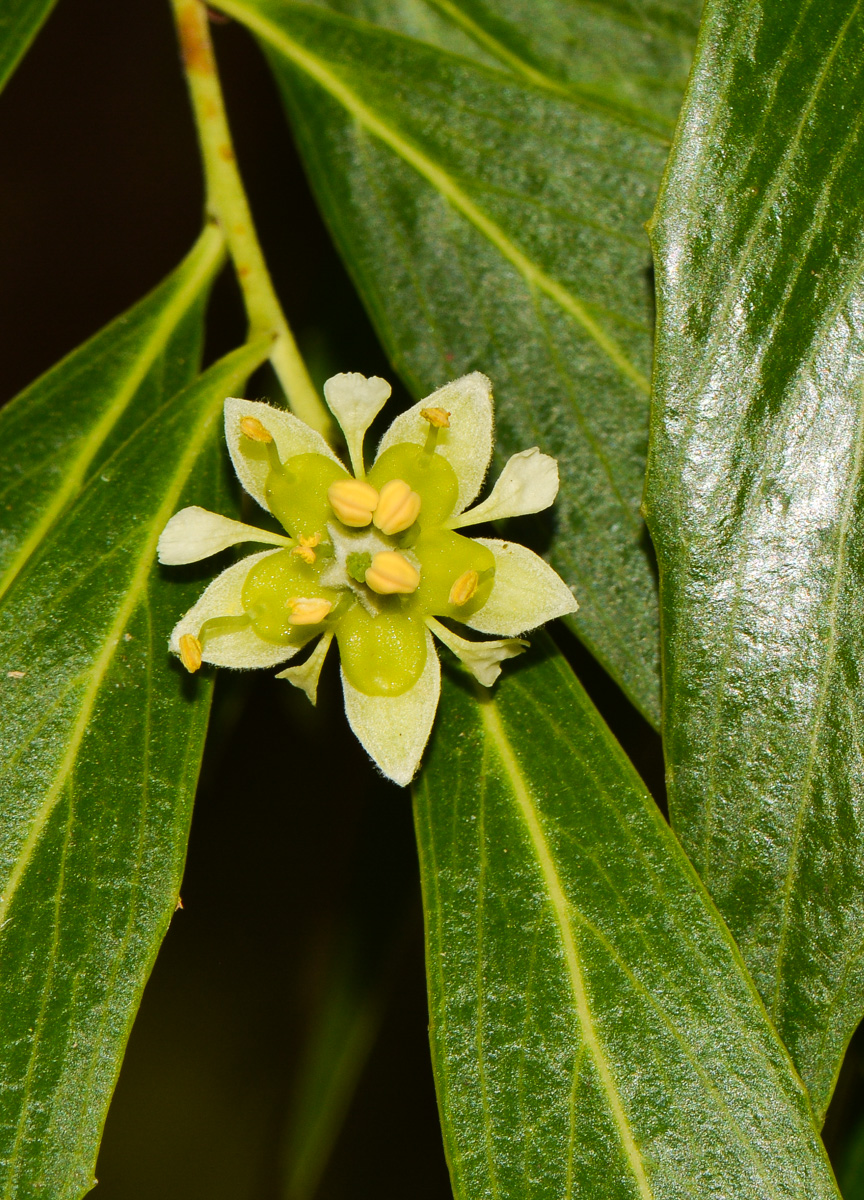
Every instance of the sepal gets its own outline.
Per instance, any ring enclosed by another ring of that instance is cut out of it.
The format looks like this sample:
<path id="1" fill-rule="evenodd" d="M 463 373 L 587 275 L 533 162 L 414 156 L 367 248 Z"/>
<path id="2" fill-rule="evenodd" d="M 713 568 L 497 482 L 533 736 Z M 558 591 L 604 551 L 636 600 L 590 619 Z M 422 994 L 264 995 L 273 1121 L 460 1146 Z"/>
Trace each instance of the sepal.
<path id="1" fill-rule="evenodd" d="M 496 560 L 494 584 L 486 603 L 463 622 L 468 626 L 480 632 L 506 637 L 513 637 L 533 629 L 553 619 L 576 612 L 579 606 L 570 589 L 560 577 L 543 559 L 521 544 L 494 539 L 474 538 L 477 543 L 490 549 Z"/>

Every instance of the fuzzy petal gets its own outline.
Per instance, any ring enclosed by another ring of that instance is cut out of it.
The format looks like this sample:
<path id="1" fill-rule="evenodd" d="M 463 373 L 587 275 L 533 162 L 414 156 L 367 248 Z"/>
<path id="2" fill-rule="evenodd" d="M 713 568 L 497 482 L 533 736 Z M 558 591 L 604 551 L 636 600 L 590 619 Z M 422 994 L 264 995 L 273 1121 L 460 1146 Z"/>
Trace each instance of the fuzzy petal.
<path id="1" fill-rule="evenodd" d="M 514 638 L 490 641 L 471 641 L 456 634 L 434 618 L 427 618 L 427 624 L 436 637 L 457 656 L 483 686 L 491 687 L 501 673 L 501 662 L 521 654 L 528 647 L 528 642 Z"/>
<path id="2" fill-rule="evenodd" d="M 321 435 L 287 411 L 264 403 L 229 397 L 224 404 L 225 436 L 234 469 L 243 486 L 264 509 L 270 512 L 264 491 L 269 469 L 269 461 L 263 444 L 251 442 L 240 433 L 240 421 L 244 416 L 256 417 L 272 435 L 282 461 L 302 453 L 319 453 L 339 463 L 335 454 Z"/>
<path id="3" fill-rule="evenodd" d="M 542 558 L 521 544 L 477 537 L 475 541 L 491 550 L 496 560 L 495 580 L 488 601 L 463 622 L 477 631 L 505 637 L 514 637 L 558 617 L 576 612 L 579 607 L 569 588 L 560 577 Z"/>
<path id="4" fill-rule="evenodd" d="M 242 589 L 249 571 L 260 560 L 279 551 L 269 550 L 248 556 L 225 570 L 213 580 L 196 603 L 178 622 L 170 636 L 169 649 L 178 655 L 180 637 L 187 633 L 197 636 L 203 623 L 210 618 L 243 614 Z M 298 652 L 298 647 L 277 645 L 261 638 L 250 628 L 227 633 L 206 642 L 203 649 L 203 660 L 214 665 L 244 669 L 267 668 L 288 660 Z"/>
<path id="5" fill-rule="evenodd" d="M 479 523 L 540 512 L 552 504 L 557 494 L 559 485 L 558 466 L 556 459 L 540 452 L 536 446 L 512 456 L 507 462 L 492 491 L 485 501 L 451 521 L 449 527 L 456 529 Z"/>
<path id="6" fill-rule="evenodd" d="M 379 455 L 391 446 L 406 442 L 424 445 L 430 426 L 420 413 L 426 407 L 441 407 L 450 413 L 450 427 L 440 431 L 436 452 L 441 453 L 452 465 L 459 480 L 459 494 L 454 513 L 461 513 L 479 493 L 491 460 L 493 441 L 493 417 L 492 386 L 490 380 L 480 372 L 473 372 L 446 385 L 396 418 L 384 436 L 378 450 Z"/>
<path id="7" fill-rule="evenodd" d="M 237 521 L 197 506 L 189 506 L 176 513 L 169 521 L 160 536 L 157 549 L 158 561 L 165 565 L 180 565 L 199 561 L 216 554 L 233 545 L 246 541 L 282 546 L 290 545 L 290 538 Z"/>
<path id="8" fill-rule="evenodd" d="M 403 695 L 392 697 L 369 696 L 355 689 L 341 673 L 347 718 L 352 729 L 377 766 L 385 776 L 401 786 L 406 786 L 416 773 L 433 724 L 440 693 L 440 665 L 431 635 L 427 630 L 427 659 L 423 673 L 415 685 Z"/>
<path id="9" fill-rule="evenodd" d="M 366 431 L 391 395 L 391 385 L 380 377 L 366 377 L 356 372 L 339 374 L 327 380 L 323 388 L 326 401 L 344 433 L 355 477 L 362 479 L 365 474 L 362 446 Z"/>
<path id="10" fill-rule="evenodd" d="M 326 632 L 320 639 L 310 655 L 303 663 L 297 666 L 288 668 L 276 675 L 276 679 L 286 679 L 294 686 L 304 691 L 314 707 L 317 701 L 317 690 L 321 672 L 328 650 L 333 638 L 333 632 Z"/>

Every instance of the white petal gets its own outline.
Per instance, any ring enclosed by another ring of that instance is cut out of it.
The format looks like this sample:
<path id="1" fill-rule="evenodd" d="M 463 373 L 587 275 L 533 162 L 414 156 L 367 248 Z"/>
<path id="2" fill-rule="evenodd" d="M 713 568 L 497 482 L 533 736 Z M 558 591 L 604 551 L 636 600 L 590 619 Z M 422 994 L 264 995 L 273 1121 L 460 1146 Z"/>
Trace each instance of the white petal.
<path id="1" fill-rule="evenodd" d="M 401 786 L 406 786 L 416 773 L 433 724 L 440 693 L 440 665 L 432 638 L 427 629 L 427 661 L 421 677 L 411 689 L 402 695 L 393 697 L 369 696 L 355 689 L 341 672 L 347 719 L 351 728 L 383 774 Z"/>
<path id="2" fill-rule="evenodd" d="M 285 679 L 305 692 L 312 705 L 316 705 L 318 684 L 324 661 L 333 638 L 332 632 L 327 632 L 320 639 L 309 657 L 300 665 L 288 668 L 276 675 L 276 679 Z"/>
<path id="3" fill-rule="evenodd" d="M 250 441 L 241 434 L 240 421 L 244 416 L 256 417 L 273 437 L 282 462 L 295 455 L 303 453 L 319 453 L 337 462 L 338 458 L 321 435 L 289 412 L 264 403 L 229 397 L 224 404 L 225 432 L 226 441 L 234 468 L 243 486 L 263 508 L 269 510 L 264 491 L 270 468 L 266 448 L 263 444 Z"/>
<path id="4" fill-rule="evenodd" d="M 552 504 L 557 494 L 559 485 L 558 467 L 557 460 L 541 452 L 535 447 L 513 455 L 507 462 L 492 491 L 485 501 L 450 522 L 450 527 L 456 529 L 479 523 L 540 512 Z"/>
<path id="5" fill-rule="evenodd" d="M 248 556 L 225 570 L 208 586 L 198 601 L 181 619 L 170 634 L 169 649 L 179 655 L 179 639 L 185 634 L 197 635 L 203 623 L 210 618 L 243 614 L 242 589 L 250 569 L 260 560 L 279 551 L 269 550 Z M 202 655 L 204 661 L 216 665 L 243 669 L 266 668 L 288 660 L 298 652 L 298 648 L 279 645 L 263 640 L 249 627 L 244 629 L 215 636 L 205 642 Z"/>
<path id="6" fill-rule="evenodd" d="M 579 606 L 569 588 L 553 569 L 540 557 L 521 544 L 476 537 L 475 541 L 491 550 L 496 560 L 494 584 L 488 599 L 483 606 L 463 622 L 470 627 L 481 632 L 511 637 L 535 628 L 557 617 L 576 612 Z"/>
<path id="7" fill-rule="evenodd" d="M 181 510 L 170 519 L 160 536 L 157 548 L 158 561 L 165 565 L 182 565 L 202 560 L 240 542 L 251 541 L 280 546 L 290 545 L 290 538 L 239 522 L 197 506 L 191 506 Z"/>
<path id="8" fill-rule="evenodd" d="M 480 372 L 473 372 L 446 385 L 396 418 L 384 436 L 378 450 L 378 455 L 393 445 L 406 442 L 424 445 L 430 428 L 428 422 L 419 415 L 425 407 L 441 407 L 450 413 L 450 426 L 439 433 L 436 452 L 443 454 L 453 466 L 459 480 L 459 496 L 454 512 L 460 513 L 479 493 L 491 459 L 493 442 L 493 420 L 492 387 L 490 380 Z"/>
<path id="9" fill-rule="evenodd" d="M 528 645 L 526 641 L 514 638 L 482 642 L 472 641 L 460 637 L 434 618 L 427 618 L 427 624 L 432 631 L 463 663 L 483 686 L 491 687 L 501 673 L 501 662 L 523 653 Z"/>
<path id="10" fill-rule="evenodd" d="M 324 383 L 324 393 L 327 403 L 340 425 L 344 434 L 355 476 L 363 479 L 365 472 L 362 449 L 365 433 L 390 396 L 392 390 L 390 384 L 380 377 L 367 378 L 361 374 L 354 372 L 338 374 Z"/>

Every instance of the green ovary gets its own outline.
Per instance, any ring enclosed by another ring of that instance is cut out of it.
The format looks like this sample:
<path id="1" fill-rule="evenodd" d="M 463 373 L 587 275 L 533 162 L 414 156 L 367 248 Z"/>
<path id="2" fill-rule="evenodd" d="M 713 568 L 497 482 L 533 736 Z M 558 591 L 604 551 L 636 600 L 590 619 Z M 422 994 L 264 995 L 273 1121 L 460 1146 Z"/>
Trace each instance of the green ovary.
<path id="1" fill-rule="evenodd" d="M 266 641 L 284 645 L 301 646 L 322 631 L 326 622 L 313 625 L 295 625 L 290 622 L 291 610 L 288 602 L 295 598 L 325 599 L 331 602 L 335 611 L 341 592 L 323 587 L 317 582 L 321 568 L 319 563 L 308 565 L 287 549 L 270 555 L 256 563 L 248 573 L 242 592 L 242 603 L 256 633 Z"/>
<path id="2" fill-rule="evenodd" d="M 266 482 L 265 490 L 270 509 L 288 532 L 295 537 L 324 533 L 328 522 L 334 519 L 327 495 L 328 488 L 338 480 L 349 478 L 348 472 L 339 464 L 321 454 L 307 453 L 294 456 L 286 460 L 280 472 L 271 471 Z"/>
<path id="3" fill-rule="evenodd" d="M 375 696 L 397 696 L 409 690 L 421 676 L 426 662 L 427 644 L 425 627 L 421 619 L 396 609 L 384 611 L 373 617 L 360 604 L 355 604 L 338 623 L 336 631 L 342 665 L 346 678 L 358 691 Z"/>
<path id="4" fill-rule="evenodd" d="M 411 607 L 419 612 L 462 620 L 478 610 L 487 600 L 494 582 L 495 559 L 491 551 L 478 543 L 455 532 L 443 529 L 436 529 L 422 534 L 412 549 L 421 565 L 421 583 L 411 598 Z M 479 574 L 478 588 L 472 599 L 462 605 L 452 605 L 449 600 L 450 590 L 458 578 L 471 569 Z"/>
<path id="5" fill-rule="evenodd" d="M 451 515 L 458 499 L 458 479 L 452 466 L 442 455 L 426 453 L 422 447 L 408 443 L 402 443 L 391 447 L 380 455 L 367 477 L 369 483 L 380 491 L 384 484 L 393 479 L 403 479 L 421 498 L 421 509 L 417 520 L 421 529 L 439 525 Z"/>

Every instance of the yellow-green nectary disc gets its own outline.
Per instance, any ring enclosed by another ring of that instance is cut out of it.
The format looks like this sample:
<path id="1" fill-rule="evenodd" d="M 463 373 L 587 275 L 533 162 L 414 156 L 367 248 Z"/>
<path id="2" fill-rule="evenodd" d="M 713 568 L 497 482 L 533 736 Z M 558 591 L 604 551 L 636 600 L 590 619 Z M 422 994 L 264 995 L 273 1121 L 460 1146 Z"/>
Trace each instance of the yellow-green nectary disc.
<path id="1" fill-rule="evenodd" d="M 327 599 L 335 607 L 340 595 L 338 591 L 319 585 L 320 562 L 309 566 L 289 550 L 283 550 L 262 559 L 252 567 L 243 586 L 242 601 L 245 612 L 249 615 L 255 632 L 265 640 L 279 644 L 300 646 L 321 631 L 323 625 L 298 625 L 290 623 L 292 612 L 289 602 L 293 599 Z"/>
<path id="2" fill-rule="evenodd" d="M 381 455 L 367 476 L 368 480 L 378 491 L 391 479 L 403 479 L 421 498 L 421 508 L 417 520 L 421 528 L 440 524 L 451 515 L 456 504 L 459 488 L 458 479 L 450 463 L 438 453 L 427 454 L 422 447 L 408 443 L 401 443 L 391 447 Z"/>
<path id="3" fill-rule="evenodd" d="M 336 631 L 342 666 L 349 681 L 356 689 L 369 695 L 394 696 L 406 692 L 421 677 L 426 661 L 426 642 L 425 625 L 420 618 L 396 609 L 384 611 L 373 617 L 357 603 L 338 623 Z"/>
<path id="4" fill-rule="evenodd" d="M 422 534 L 412 548 L 421 565 L 421 583 L 411 598 L 413 606 L 420 612 L 463 619 L 479 609 L 486 601 L 493 585 L 495 562 L 494 556 L 489 549 L 457 533 L 444 529 L 436 529 Z M 479 579 L 476 594 L 463 605 L 452 605 L 449 600 L 451 589 L 456 581 L 466 572 L 472 570 L 478 573 Z"/>
<path id="5" fill-rule="evenodd" d="M 320 454 L 308 453 L 291 457 L 284 463 L 282 472 L 270 471 L 265 490 L 271 510 L 290 534 L 295 537 L 324 533 L 328 521 L 332 521 L 333 515 L 327 496 L 328 487 L 335 481 L 348 478 L 348 472 L 336 462 Z"/>

